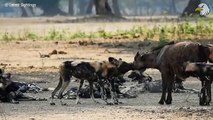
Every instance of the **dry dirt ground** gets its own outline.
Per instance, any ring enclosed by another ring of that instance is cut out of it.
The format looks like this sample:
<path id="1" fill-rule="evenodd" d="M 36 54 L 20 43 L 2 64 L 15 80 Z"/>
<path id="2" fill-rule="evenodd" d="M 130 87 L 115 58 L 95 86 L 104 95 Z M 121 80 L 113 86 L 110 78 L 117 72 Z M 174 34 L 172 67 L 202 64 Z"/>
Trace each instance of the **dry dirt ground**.
<path id="1" fill-rule="evenodd" d="M 112 106 L 107 106 L 99 99 L 100 104 L 95 104 L 89 99 L 81 99 L 82 103 L 81 105 L 76 105 L 74 100 L 65 100 L 68 106 L 61 106 L 58 100 L 56 100 L 56 106 L 50 106 L 48 101 L 42 101 L 21 102 L 17 105 L 6 103 L 0 103 L 1 111 L 1 119 L 14 120 L 27 120 L 31 119 L 42 120 L 50 120 L 48 119 L 56 120 L 83 119 L 87 120 L 112 119 L 128 119 L 132 120 L 141 119 L 183 119 L 181 120 L 190 119 L 212 119 L 212 106 L 206 107 L 200 107 L 198 104 L 198 98 L 197 94 L 181 93 L 175 93 L 174 96 L 172 105 L 166 105 L 162 106 L 157 104 L 161 94 L 159 93 L 141 93 L 137 98 L 127 99 L 120 99 L 124 104 Z M 58 42 L 56 46 L 55 41 L 41 42 L 24 41 L 20 42 L 1 43 L 0 46 L 1 50 L 0 53 L 1 63 L 7 64 L 6 72 L 12 72 L 12 79 L 17 81 L 32 82 L 46 81 L 46 83 L 37 83 L 41 87 L 55 87 L 58 82 L 58 78 L 57 68 L 60 63 L 65 60 L 87 61 L 91 61 L 95 60 L 99 61 L 106 60 L 108 56 L 113 56 L 117 58 L 121 57 L 124 61 L 132 62 L 136 49 L 119 47 L 118 48 L 106 47 L 99 45 L 80 46 L 77 44 L 69 44 L 69 41 Z M 46 54 L 52 51 L 54 49 L 64 51 L 68 53 L 64 55 L 54 55 L 49 58 L 40 58 L 38 52 Z M 191 78 L 184 83 L 187 87 L 199 89 L 200 85 L 199 81 Z M 147 70 L 146 72 L 154 77 L 154 79 L 160 79 L 160 74 L 155 70 Z M 43 98 L 49 98 L 51 91 L 30 95 Z"/>
<path id="2" fill-rule="evenodd" d="M 110 106 L 106 105 L 99 99 L 100 104 L 95 104 L 89 99 L 81 99 L 82 104 L 78 105 L 75 104 L 75 100 L 64 100 L 69 106 L 62 106 L 59 104 L 59 100 L 56 100 L 56 106 L 50 106 L 48 101 L 24 101 L 16 105 L 8 103 L 0 103 L 0 120 L 74 120 L 109 120 L 114 119 L 118 120 L 159 119 L 157 120 L 166 119 L 172 120 L 203 119 L 213 119 L 212 105 L 208 106 L 198 106 L 198 94 L 182 93 L 173 93 L 173 105 L 157 105 L 161 95 L 160 93 L 149 93 L 147 92 L 139 94 L 138 98 L 127 99 L 127 98 L 119 100 L 124 104 Z M 12 72 L 12 80 L 27 82 L 33 82 L 46 81 L 46 83 L 36 83 L 41 87 L 54 87 L 57 85 L 59 77 L 57 71 L 58 71 L 57 67 L 61 62 L 66 60 L 85 61 L 99 61 L 106 60 L 110 56 L 123 59 L 128 62 L 132 62 L 135 52 L 141 49 L 146 50 L 150 48 L 150 46 L 138 47 L 138 44 L 143 43 L 139 40 L 130 40 L 120 41 L 110 40 L 106 41 L 102 40 L 100 41 L 96 41 L 91 45 L 82 46 L 77 43 L 79 42 L 74 43 L 69 41 L 31 41 L 9 42 L 0 42 L 0 63 L 7 65 L 6 72 Z M 200 89 L 200 83 L 197 79 L 189 78 L 185 83 L 184 81 L 185 86 L 191 88 Z M 39 52 L 42 54 L 47 54 L 55 50 L 67 52 L 67 54 L 53 55 L 49 58 L 40 58 Z M 42 98 L 49 98 L 52 91 L 30 94 L 30 95 Z M 160 79 L 160 75 L 158 71 L 154 70 L 147 70 L 146 72 L 151 75 L 155 79 Z M 18 25 L 14 23 L 15 26 L 6 28 L 12 30 Z M 3 27 L 7 27 L 4 22 L 1 21 L 0 24 L 4 24 Z M 104 23 L 105 26 L 111 23 Z M 26 27 L 30 23 L 25 23 Z M 35 23 L 31 23 L 36 27 Z M 2 27 L 0 31 L 4 30 Z M 71 82 L 70 86 L 72 86 Z"/>

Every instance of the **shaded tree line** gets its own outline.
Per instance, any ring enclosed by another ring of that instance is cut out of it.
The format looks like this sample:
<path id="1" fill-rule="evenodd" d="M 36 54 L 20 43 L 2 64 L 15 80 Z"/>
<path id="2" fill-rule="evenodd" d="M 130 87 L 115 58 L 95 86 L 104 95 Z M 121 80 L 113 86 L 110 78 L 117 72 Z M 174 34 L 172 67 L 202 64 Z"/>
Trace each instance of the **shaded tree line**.
<path id="1" fill-rule="evenodd" d="M 86 14 L 91 14 L 92 12 L 93 6 L 95 9 L 95 13 L 98 15 L 112 15 L 121 16 L 120 6 L 119 3 L 121 4 L 122 2 L 122 0 L 111 0 L 111 5 L 109 4 L 109 0 L 77 0 L 79 1 L 73 0 L 68 0 L 68 13 L 67 13 L 63 11 L 59 8 L 59 4 L 60 0 L 18 0 L 18 2 L 29 3 L 33 3 L 37 5 L 37 7 L 38 7 L 43 10 L 43 12 L 42 16 L 47 16 L 64 15 L 62 16 L 70 15 L 74 15 L 74 4 L 76 4 L 76 2 L 79 2 L 78 5 L 80 11 L 79 13 L 83 15 Z M 184 10 L 181 16 L 190 16 L 196 14 L 198 14 L 199 13 L 195 11 L 195 9 L 201 2 L 201 0 L 189 0 L 187 7 Z M 168 0 L 168 8 L 171 14 L 177 14 L 176 3 L 178 1 L 172 0 Z M 30 12 L 33 13 L 33 10 L 31 8 L 27 10 L 25 9 L 23 9 L 22 16 L 29 16 L 26 14 Z M 166 4 L 162 2 L 161 2 L 160 4 Z M 144 6 L 147 5 L 149 4 L 144 4 Z M 147 10 L 148 8 L 150 6 L 147 6 Z"/>

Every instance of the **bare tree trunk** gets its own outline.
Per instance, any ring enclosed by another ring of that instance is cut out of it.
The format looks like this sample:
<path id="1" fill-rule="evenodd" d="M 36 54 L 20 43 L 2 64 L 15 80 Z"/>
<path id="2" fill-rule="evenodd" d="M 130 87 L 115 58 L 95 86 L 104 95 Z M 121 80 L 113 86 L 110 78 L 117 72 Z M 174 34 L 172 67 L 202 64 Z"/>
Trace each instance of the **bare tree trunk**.
<path id="1" fill-rule="evenodd" d="M 115 15 L 121 16 L 119 15 L 121 15 L 119 6 L 118 1 L 119 0 L 112 0 L 112 7 L 114 11 Z"/>
<path id="2" fill-rule="evenodd" d="M 170 3 L 171 1 L 170 6 L 171 15 L 172 13 L 173 15 L 177 13 L 176 7 L 175 4 L 175 0 L 171 0 Z"/>
<path id="3" fill-rule="evenodd" d="M 28 17 L 28 15 L 26 11 L 22 6 L 21 8 L 21 12 L 22 10 L 21 17 Z"/>
<path id="4" fill-rule="evenodd" d="M 73 11 L 74 4 L 74 0 L 69 0 L 69 10 L 68 11 L 69 15 L 74 15 L 74 9 Z"/>
<path id="5" fill-rule="evenodd" d="M 20 7 L 22 13 L 21 14 L 22 17 L 30 17 L 34 16 L 33 8 L 31 7 Z M 17 0 L 19 1 L 15 1 L 13 2 L 20 3 L 25 3 L 25 1 L 21 0 Z"/>
<path id="6" fill-rule="evenodd" d="M 108 0 L 94 0 L 96 10 L 96 14 L 99 15 L 113 15 L 110 5 L 108 4 Z"/>
<path id="7" fill-rule="evenodd" d="M 183 17 L 186 16 L 190 16 L 197 15 L 200 13 L 196 11 L 195 10 L 201 2 L 201 0 L 190 0 L 187 6 L 184 10 L 181 16 Z"/>
<path id="8" fill-rule="evenodd" d="M 87 7 L 86 9 L 87 5 L 91 2 L 89 0 L 89 2 L 86 0 L 78 0 L 78 4 L 79 12 L 80 15 L 85 15 L 87 12 Z M 91 9 L 92 11 L 92 8 Z"/>
<path id="9" fill-rule="evenodd" d="M 94 4 L 94 0 L 90 0 L 90 1 L 87 8 L 86 13 L 87 14 L 91 14 L 92 13 L 92 9 Z"/>

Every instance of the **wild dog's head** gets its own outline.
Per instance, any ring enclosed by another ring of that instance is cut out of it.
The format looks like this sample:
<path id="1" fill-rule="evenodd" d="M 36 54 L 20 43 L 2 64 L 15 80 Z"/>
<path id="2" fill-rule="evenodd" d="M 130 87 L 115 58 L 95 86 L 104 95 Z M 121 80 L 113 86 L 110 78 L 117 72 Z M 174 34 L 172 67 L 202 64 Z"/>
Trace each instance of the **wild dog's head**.
<path id="1" fill-rule="evenodd" d="M 8 85 L 11 84 L 12 81 L 10 80 L 11 76 L 11 74 L 10 73 L 4 74 L 4 70 L 2 69 L 0 69 L 0 88 L 3 88 Z"/>
<path id="2" fill-rule="evenodd" d="M 128 63 L 122 60 L 121 58 L 117 59 L 113 57 L 109 57 L 108 60 L 111 64 L 115 65 L 118 70 L 118 71 L 120 74 L 124 74 L 130 70 L 134 70 L 134 68 L 133 63 Z"/>

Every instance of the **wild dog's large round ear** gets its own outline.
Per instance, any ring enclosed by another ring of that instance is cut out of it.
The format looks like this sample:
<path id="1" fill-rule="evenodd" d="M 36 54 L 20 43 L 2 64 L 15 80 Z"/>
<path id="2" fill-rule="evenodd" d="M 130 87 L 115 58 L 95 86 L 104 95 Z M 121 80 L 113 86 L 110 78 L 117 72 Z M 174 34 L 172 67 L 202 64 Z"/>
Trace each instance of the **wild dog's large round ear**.
<path id="1" fill-rule="evenodd" d="M 110 63 L 114 63 L 118 60 L 112 57 L 109 57 L 108 60 Z"/>
<path id="2" fill-rule="evenodd" d="M 140 55 L 139 51 L 138 51 L 135 56 L 134 59 L 135 61 Z"/>
<path id="3" fill-rule="evenodd" d="M 109 62 L 115 65 L 119 65 L 119 61 L 113 57 L 109 57 L 108 60 Z"/>
<path id="4" fill-rule="evenodd" d="M 122 61 L 122 58 L 119 58 L 120 61 Z"/>

